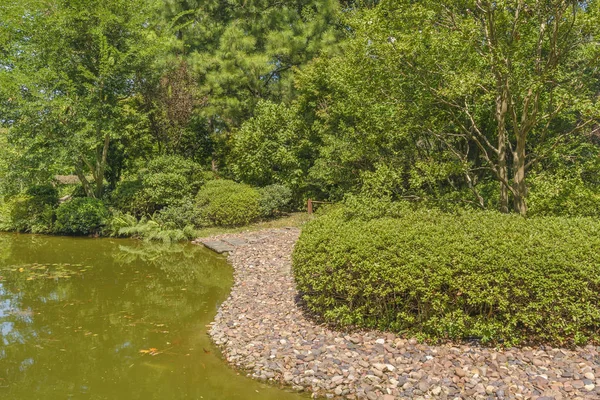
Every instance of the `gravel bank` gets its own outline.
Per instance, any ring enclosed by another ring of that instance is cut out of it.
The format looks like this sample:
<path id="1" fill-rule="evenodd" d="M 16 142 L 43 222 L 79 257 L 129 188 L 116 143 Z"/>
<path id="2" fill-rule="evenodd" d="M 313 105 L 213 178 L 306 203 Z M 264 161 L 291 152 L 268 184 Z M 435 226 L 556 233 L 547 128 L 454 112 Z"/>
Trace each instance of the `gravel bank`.
<path id="1" fill-rule="evenodd" d="M 222 304 L 210 331 L 213 340 L 222 350 L 228 362 L 237 368 L 245 370 L 256 379 L 283 383 L 299 390 L 330 398 L 383 400 L 402 399 L 578 399 L 600 399 L 600 348 L 590 346 L 573 351 L 546 347 L 497 350 L 465 345 L 457 346 L 449 345 L 433 346 L 418 344 L 416 340 L 379 332 L 341 332 L 313 323 L 296 305 L 297 292 L 291 273 L 291 252 L 299 234 L 298 229 L 275 229 L 266 231 L 216 236 L 209 239 L 226 241 L 236 249 L 228 257 L 235 270 L 235 282 L 230 297 Z"/>

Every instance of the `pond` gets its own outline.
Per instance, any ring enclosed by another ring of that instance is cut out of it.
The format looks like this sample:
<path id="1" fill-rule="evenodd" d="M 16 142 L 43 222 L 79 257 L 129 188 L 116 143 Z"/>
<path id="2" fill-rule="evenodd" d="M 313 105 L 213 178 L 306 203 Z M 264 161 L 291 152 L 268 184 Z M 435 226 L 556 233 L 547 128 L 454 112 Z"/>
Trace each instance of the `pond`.
<path id="1" fill-rule="evenodd" d="M 0 234 L 0 398 L 13 400 L 30 399 L 271 399 L 299 399 L 304 397 L 253 381 L 229 368 L 222 359 L 207 334 L 207 326 L 212 320 L 220 303 L 227 298 L 232 282 L 232 270 L 224 258 L 197 246 L 150 244 L 134 240 L 75 238 Z"/>

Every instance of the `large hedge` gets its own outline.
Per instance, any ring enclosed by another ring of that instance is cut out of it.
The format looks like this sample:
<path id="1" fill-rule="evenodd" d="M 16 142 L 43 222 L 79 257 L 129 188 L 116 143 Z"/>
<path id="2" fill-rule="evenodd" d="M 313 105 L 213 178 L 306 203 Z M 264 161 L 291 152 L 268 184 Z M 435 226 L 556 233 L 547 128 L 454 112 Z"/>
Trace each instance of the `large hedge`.
<path id="1" fill-rule="evenodd" d="M 308 308 L 328 321 L 339 324 L 381 329 L 441 340 L 478 339 L 485 343 L 512 345 L 534 343 L 565 345 L 598 342 L 600 325 L 600 223 L 595 219 L 545 217 L 527 219 L 511 215 L 469 212 L 453 215 L 430 211 L 407 211 L 397 218 L 386 217 L 373 219 L 348 218 L 346 210 L 338 209 L 309 223 L 304 228 L 293 255 L 293 266 L 298 287 Z"/>

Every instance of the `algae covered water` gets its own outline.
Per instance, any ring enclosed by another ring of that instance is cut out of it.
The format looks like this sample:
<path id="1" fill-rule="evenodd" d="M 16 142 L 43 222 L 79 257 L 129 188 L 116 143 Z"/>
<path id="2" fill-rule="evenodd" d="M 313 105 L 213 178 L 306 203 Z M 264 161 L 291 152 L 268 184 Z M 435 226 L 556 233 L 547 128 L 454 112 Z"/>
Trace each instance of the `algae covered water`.
<path id="1" fill-rule="evenodd" d="M 0 234 L 0 399 L 41 399 L 297 399 L 301 396 L 255 382 L 229 368 L 221 358 L 206 333 L 220 303 L 227 297 L 232 281 L 232 271 L 225 259 L 197 246 L 151 244 L 133 240 L 54 237 L 26 235 Z"/>

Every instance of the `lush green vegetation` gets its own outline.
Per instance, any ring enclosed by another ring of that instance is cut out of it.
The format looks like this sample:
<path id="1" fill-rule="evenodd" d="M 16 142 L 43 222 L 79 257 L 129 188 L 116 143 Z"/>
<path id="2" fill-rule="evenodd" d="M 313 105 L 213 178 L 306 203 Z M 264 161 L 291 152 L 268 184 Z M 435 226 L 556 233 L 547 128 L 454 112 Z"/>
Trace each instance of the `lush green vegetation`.
<path id="1" fill-rule="evenodd" d="M 92 198 L 84 197 L 86 198 L 77 198 L 62 204 L 56 209 L 56 220 L 54 224 L 54 228 L 57 233 L 72 234 L 89 234 L 98 233 L 105 224 L 108 217 L 108 211 L 101 200 Z"/>
<path id="2" fill-rule="evenodd" d="M 31 186 L 52 184 L 55 175 L 76 175 L 81 184 L 80 194 L 101 200 L 118 211 L 144 218 L 165 208 L 189 208 L 206 179 L 223 178 L 258 187 L 280 184 L 291 190 L 292 207 L 300 207 L 307 198 L 336 201 L 351 193 L 415 201 L 430 205 L 512 211 L 525 215 L 597 215 L 600 205 L 600 148 L 598 138 L 599 49 L 598 45 L 600 6 L 597 1 L 540 2 L 518 1 L 493 2 L 377 1 L 306 0 L 223 2 L 148 0 L 90 2 L 86 0 L 0 1 L 4 21 L 0 25 L 0 193 L 5 207 L 15 206 Z M 262 214 L 276 214 L 276 207 Z"/>
<path id="3" fill-rule="evenodd" d="M 294 253 L 294 270 L 298 285 L 308 308 L 330 322 L 420 335 L 425 338 L 451 340 L 478 339 L 485 343 L 512 345 L 539 342 L 567 345 L 599 340 L 600 312 L 600 222 L 589 218 L 541 217 L 529 220 L 495 212 L 468 211 L 452 214 L 429 210 L 412 210 L 407 207 L 397 207 L 391 211 L 368 215 L 354 210 L 338 209 L 306 225 Z"/>
<path id="4" fill-rule="evenodd" d="M 505 304 L 492 304 L 485 323 L 481 303 L 463 303 L 436 291 L 428 310 L 411 311 L 419 323 L 399 325 L 391 314 L 380 313 L 382 324 L 397 330 L 423 329 L 430 336 L 448 337 L 479 336 L 488 340 L 577 342 L 590 335 L 592 315 L 573 314 L 582 319 L 543 332 L 528 305 L 539 306 L 541 318 L 562 320 L 566 309 L 539 301 L 530 285 L 538 278 L 542 288 L 553 291 L 535 258 L 544 256 L 516 243 L 532 244 L 535 236 L 563 240 L 570 231 L 576 238 L 600 216 L 600 23 L 600 1 L 467 1 L 232 0 L 228 1 L 122 0 L 0 0 L 0 229 L 25 232 L 127 236 L 174 241 L 194 237 L 199 229 L 230 228 L 269 220 L 303 208 L 307 198 L 346 203 L 346 223 L 329 216 L 308 229 L 334 233 L 328 225 L 367 231 L 393 249 L 395 236 L 406 229 L 432 243 L 449 236 L 424 222 L 411 228 L 406 208 L 450 213 L 436 215 L 454 239 L 437 253 L 440 262 L 451 262 L 463 244 L 468 258 L 479 252 L 492 258 L 494 248 L 480 249 L 477 240 L 510 247 L 481 279 L 517 279 L 534 297 L 513 299 L 523 311 L 500 309 Z M 310 306 L 344 322 L 373 325 L 373 320 L 324 301 Z M 569 292 L 594 257 L 565 274 L 547 275 L 563 281 L 564 292 L 550 292 L 549 301 Z M 558 272 L 579 262 L 572 250 L 561 246 L 547 249 Z M 511 263 L 516 259 L 528 261 L 530 276 Z M 438 270 L 451 275 L 458 286 L 460 270 Z M 463 325 L 451 328 L 449 312 Z M 398 220 L 376 219 L 392 212 Z M 397 260 L 386 260 L 391 275 Z M 371 257 L 357 248 L 355 257 Z M 459 223 L 470 229 L 455 233 Z M 579 300 L 592 305 L 591 296 Z M 365 296 L 363 307 L 374 301 Z"/>

